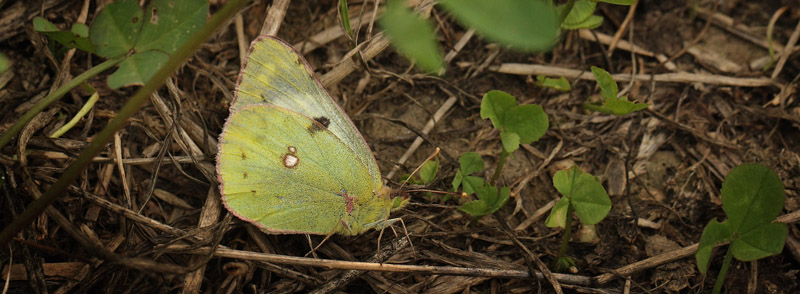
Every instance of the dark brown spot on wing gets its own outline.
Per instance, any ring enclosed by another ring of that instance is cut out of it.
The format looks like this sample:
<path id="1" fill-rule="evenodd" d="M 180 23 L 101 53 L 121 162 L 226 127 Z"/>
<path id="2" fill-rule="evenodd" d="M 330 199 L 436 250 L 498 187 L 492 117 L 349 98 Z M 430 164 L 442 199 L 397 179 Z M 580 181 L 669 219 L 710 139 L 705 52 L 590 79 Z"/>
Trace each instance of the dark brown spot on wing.
<path id="1" fill-rule="evenodd" d="M 246 160 L 247 159 L 247 155 L 243 152 L 241 152 L 241 158 L 242 160 Z"/>
<path id="2" fill-rule="evenodd" d="M 328 128 L 330 124 L 330 119 L 326 117 L 322 116 L 320 117 L 318 117 L 314 118 L 314 120 L 325 128 Z"/>
<path id="3" fill-rule="evenodd" d="M 324 117 L 319 117 L 312 119 L 315 121 L 310 125 L 309 125 L 307 129 L 310 134 L 313 135 L 317 132 L 325 130 L 329 126 L 330 122 L 329 118 L 322 116 Z"/>
<path id="4" fill-rule="evenodd" d="M 243 172 L 243 177 L 245 180 L 248 176 L 247 172 Z"/>

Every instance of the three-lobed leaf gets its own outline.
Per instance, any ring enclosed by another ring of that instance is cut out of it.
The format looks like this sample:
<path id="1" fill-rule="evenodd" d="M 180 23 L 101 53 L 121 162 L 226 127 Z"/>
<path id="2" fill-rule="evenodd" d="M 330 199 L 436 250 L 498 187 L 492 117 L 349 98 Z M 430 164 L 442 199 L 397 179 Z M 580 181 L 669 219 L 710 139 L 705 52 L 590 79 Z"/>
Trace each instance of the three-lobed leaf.
<path id="1" fill-rule="evenodd" d="M 136 0 L 121 0 L 109 4 L 100 12 L 93 23 L 89 32 L 90 39 L 94 44 L 98 55 L 108 58 L 133 53 L 120 64 L 120 68 L 109 77 L 109 87 L 116 88 L 132 85 L 140 85 L 147 81 L 164 63 L 172 53 L 184 43 L 205 24 L 208 12 L 208 4 L 206 0 L 189 0 L 183 1 L 157 0 L 151 1 L 144 12 Z"/>
<path id="2" fill-rule="evenodd" d="M 564 211 L 565 204 L 563 199 L 566 198 L 569 204 L 574 210 L 581 222 L 585 224 L 595 224 L 603 220 L 610 210 L 611 206 L 611 202 L 604 188 L 597 178 L 580 170 L 577 165 L 573 165 L 572 167 L 566 170 L 561 170 L 556 173 L 553 178 L 554 187 L 564 196 L 551 211 L 551 215 L 546 222 L 548 225 L 565 224 L 567 215 Z M 562 219 L 554 219 L 557 217 Z"/>
<path id="3" fill-rule="evenodd" d="M 438 72 L 443 66 L 443 59 L 441 51 L 436 41 L 433 28 L 431 24 L 421 18 L 404 5 L 404 1 L 396 0 L 392 0 L 387 2 L 387 8 L 379 22 L 384 31 L 398 51 L 408 58 L 415 61 L 423 69 L 430 72 Z"/>
<path id="4" fill-rule="evenodd" d="M 729 249 L 737 260 L 750 261 L 780 253 L 783 248 L 788 230 L 785 224 L 773 222 L 783 209 L 785 194 L 783 186 L 779 178 L 772 170 L 760 164 L 744 164 L 731 170 L 723 182 L 722 195 L 722 205 L 728 219 L 720 224 L 716 219 L 712 219 L 704 229 L 695 258 L 701 272 L 705 274 L 713 247 L 725 241 L 731 241 Z"/>
<path id="5" fill-rule="evenodd" d="M 497 90 L 493 90 L 486 93 L 483 98 L 481 104 L 481 118 L 486 119 L 490 119 L 495 128 L 501 130 L 501 139 L 504 149 L 508 154 L 519 148 L 519 143 L 529 144 L 537 140 L 543 136 L 549 126 L 548 117 L 541 107 L 537 105 L 517 105 L 516 98 L 505 92 Z"/>
<path id="6" fill-rule="evenodd" d="M 484 162 L 480 155 L 474 152 L 468 152 L 463 154 L 459 158 L 460 167 L 456 172 L 456 174 L 452 182 L 453 188 L 455 190 L 463 186 L 463 191 L 468 194 L 472 194 L 478 186 L 479 187 L 484 186 L 484 182 L 482 178 L 469 175 L 484 169 Z"/>
<path id="7" fill-rule="evenodd" d="M 517 105 L 515 97 L 503 91 L 497 90 L 490 90 L 482 97 L 480 114 L 482 119 L 487 119 L 488 117 L 496 129 L 502 129 L 504 125 L 504 116 L 509 110 Z"/>
<path id="8" fill-rule="evenodd" d="M 108 4 L 103 9 L 96 17 L 91 26 L 90 33 L 90 38 L 95 45 L 96 54 L 102 57 L 110 58 L 126 54 L 133 48 L 135 44 L 142 26 L 144 13 L 136 0 L 120 0 Z"/>
<path id="9" fill-rule="evenodd" d="M 558 40 L 559 23 L 555 10 L 546 2 L 542 0 L 497 0 L 493 1 L 477 0 L 445 0 L 438 2 L 459 21 L 465 26 L 473 28 L 480 34 L 490 40 L 504 44 L 514 48 L 526 51 L 537 52 L 548 50 L 554 46 Z"/>
<path id="10" fill-rule="evenodd" d="M 156 50 L 164 52 L 168 54 L 172 54 L 198 30 L 205 24 L 208 13 L 208 5 L 207 0 L 183 0 L 179 1 L 171 0 L 160 0 L 151 2 L 146 9 L 144 21 L 140 37 L 136 42 L 134 49 L 138 52 L 152 50 Z"/>

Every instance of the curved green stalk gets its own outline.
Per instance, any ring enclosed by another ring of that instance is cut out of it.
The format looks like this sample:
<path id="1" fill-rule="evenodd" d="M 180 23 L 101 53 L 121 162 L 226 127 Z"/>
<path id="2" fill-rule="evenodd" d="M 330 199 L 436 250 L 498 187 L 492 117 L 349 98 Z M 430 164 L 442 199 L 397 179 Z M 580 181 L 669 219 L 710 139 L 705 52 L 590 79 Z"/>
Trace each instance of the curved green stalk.
<path id="1" fill-rule="evenodd" d="M 95 90 L 89 99 L 75 115 L 71 120 L 50 135 L 48 136 L 51 138 L 57 138 L 64 134 L 78 123 L 82 117 L 86 115 L 92 108 L 99 98 L 99 94 Z"/>
<path id="2" fill-rule="evenodd" d="M 509 153 L 505 151 L 504 147 L 503 150 L 500 156 L 500 158 L 498 162 L 497 167 L 492 177 L 490 185 L 494 186 L 495 185 L 497 180 L 498 180 L 503 168 Z"/>
<path id="3" fill-rule="evenodd" d="M 567 211 L 565 223 L 565 228 L 562 239 L 561 245 L 559 249 L 559 252 L 555 260 L 558 261 L 565 256 L 566 249 L 571 235 L 571 231 L 572 215 L 574 210 L 571 202 L 568 206 Z"/>
<path id="4" fill-rule="evenodd" d="M 715 285 L 712 292 L 714 294 L 719 294 L 726 278 L 733 256 L 731 248 L 729 247 L 725 256 L 722 266 L 715 282 Z"/>
<path id="5" fill-rule="evenodd" d="M 245 0 L 230 0 L 222 7 L 199 32 L 195 34 L 170 57 L 165 65 L 158 70 L 142 88 L 141 87 L 128 102 L 101 132 L 97 134 L 90 144 L 64 172 L 60 178 L 40 197 L 33 201 L 22 214 L 0 232 L 0 247 L 4 246 L 17 234 L 26 227 L 60 196 L 91 162 L 92 158 L 99 153 L 114 134 L 126 124 L 128 119 L 133 116 L 154 92 L 164 84 L 166 79 L 182 65 L 216 30 L 224 25 L 244 4 Z"/>
<path id="6" fill-rule="evenodd" d="M 13 125 L 5 132 L 0 135 L 0 149 L 10 142 L 13 137 L 36 115 L 42 111 L 48 106 L 82 83 L 104 71 L 109 69 L 122 61 L 126 58 L 126 54 L 118 57 L 112 58 L 89 69 L 66 83 L 51 93 L 35 105 L 28 111 Z"/>

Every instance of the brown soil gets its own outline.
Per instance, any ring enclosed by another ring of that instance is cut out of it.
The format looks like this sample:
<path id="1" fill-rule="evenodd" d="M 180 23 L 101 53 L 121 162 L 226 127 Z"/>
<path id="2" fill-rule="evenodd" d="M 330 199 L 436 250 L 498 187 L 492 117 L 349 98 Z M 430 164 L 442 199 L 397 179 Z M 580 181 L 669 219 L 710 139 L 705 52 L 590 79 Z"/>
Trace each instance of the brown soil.
<path id="1" fill-rule="evenodd" d="M 596 226 L 597 237 L 585 243 L 571 242 L 567 253 L 576 261 L 575 272 L 565 273 L 559 284 L 567 293 L 711 293 L 726 248 L 717 248 L 706 276 L 699 274 L 692 252 L 678 256 L 681 249 L 698 242 L 704 226 L 713 218 L 724 219 L 719 188 L 731 167 L 757 161 L 777 172 L 786 189 L 785 215 L 800 211 L 800 106 L 795 93 L 800 66 L 797 54 L 791 54 L 771 86 L 754 87 L 682 82 L 619 82 L 631 99 L 652 104 L 647 111 L 619 117 L 587 112 L 581 104 L 600 97 L 594 81 L 571 79 L 572 91 L 564 93 L 536 86 L 534 76 L 497 73 L 492 66 L 508 63 L 542 64 L 585 71 L 593 64 L 613 73 L 659 73 L 682 72 L 750 78 L 770 78 L 774 69 L 749 68 L 752 61 L 767 56 L 767 49 L 730 32 L 733 27 L 764 43 L 769 18 L 785 4 L 790 8 L 776 21 L 773 40 L 785 46 L 800 19 L 800 9 L 793 0 L 769 2 L 721 1 L 716 11 L 733 19 L 734 25 L 712 23 L 697 9 L 714 10 L 713 1 L 640 1 L 633 18 L 633 44 L 674 59 L 675 70 L 660 67 L 657 59 L 637 54 L 634 66 L 630 52 L 618 48 L 607 58 L 608 46 L 581 38 L 573 31 L 551 52 L 537 55 L 514 52 L 474 36 L 452 61 L 443 77 L 424 75 L 390 47 L 329 88 L 362 132 L 386 175 L 441 105 L 452 95 L 458 100 L 389 183 L 396 188 L 402 174 L 411 172 L 437 147 L 442 148 L 440 173 L 429 189 L 448 191 L 462 152 L 476 151 L 487 161 L 487 178 L 494 170 L 500 151 L 499 133 L 479 115 L 480 97 L 493 88 L 509 92 L 524 103 L 541 104 L 550 119 L 550 129 L 542 139 L 513 153 L 498 183 L 509 186 L 514 193 L 505 208 L 472 224 L 470 217 L 456 208 L 467 200 L 412 193 L 410 205 L 394 214 L 405 222 L 414 247 L 392 248 L 404 235 L 403 229 L 383 232 L 381 250 L 389 253 L 384 264 L 512 270 L 522 274 L 543 269 L 535 261 L 550 265 L 560 246 L 561 231 L 546 227 L 539 210 L 559 196 L 552 184 L 553 173 L 574 163 L 601 179 L 614 205 L 608 217 Z M 266 16 L 267 5 L 259 2 L 243 13 L 245 41 L 239 40 L 233 21 L 214 37 L 172 78 L 176 88 L 159 90 L 158 94 L 183 123 L 173 127 L 172 116 L 162 116 L 153 104 L 146 104 L 99 156 L 109 160 L 94 162 L 52 206 L 0 253 L 3 281 L 11 267 L 10 293 L 82 292 L 131 293 L 177 292 L 230 293 L 282 293 L 334 289 L 347 293 L 556 293 L 550 281 L 511 277 L 487 271 L 470 275 L 429 272 L 353 272 L 321 266 L 295 265 L 196 251 L 217 245 L 248 252 L 310 257 L 306 235 L 266 235 L 234 217 L 208 197 L 219 197 L 212 159 L 216 151 L 204 137 L 215 139 L 227 117 L 240 65 L 239 43 L 255 39 Z M 0 209 L 4 228 L 52 183 L 114 116 L 139 87 L 111 90 L 105 83 L 108 72 L 90 80 L 102 97 L 88 116 L 59 140 L 46 137 L 72 117 L 89 97 L 79 88 L 49 107 L 2 151 L 0 159 L 5 174 Z M 64 28 L 77 21 L 82 1 L 0 1 L 0 51 L 15 63 L 11 71 L 0 76 L 0 130 L 6 130 L 49 91 L 100 61 L 98 57 L 78 51 L 65 66 L 46 49 L 47 38 L 33 31 L 31 19 L 39 15 Z M 725 293 L 800 293 L 800 231 L 790 214 L 788 240 L 783 253 L 754 262 L 733 261 L 724 289 Z M 292 1 L 277 36 L 294 45 L 327 28 L 337 27 L 337 1 Z M 320 259 L 368 262 L 376 252 L 379 232 L 373 231 L 355 237 L 333 236 L 315 252 Z M 339 65 L 352 46 L 342 36 L 304 55 L 321 76 Z M 443 10 L 433 9 L 442 47 L 452 48 L 465 33 Z M 598 4 L 598 13 L 606 19 L 596 32 L 614 36 L 628 13 L 628 7 Z M 641 265 L 636 262 L 655 256 L 677 256 L 659 264 Z M 193 162 L 184 144 L 187 139 L 200 148 Z M 360 13 L 364 1 L 350 1 L 351 17 Z M 735 73 L 714 63 L 719 58 L 737 65 Z M 175 128 L 191 133 L 188 137 L 167 136 Z M 684 52 L 696 40 L 702 55 Z M 90 243 L 109 249 L 114 255 L 101 255 Z M 70 234 L 59 216 L 64 216 L 76 231 Z M 99 9 L 90 1 L 89 22 Z M 360 32 L 359 42 L 372 38 L 365 29 Z M 319 244 L 325 236 L 311 236 L 313 244 Z M 113 160 L 118 156 L 143 162 Z M 140 213 L 134 210 L 149 198 Z M 565 278 L 590 281 L 585 285 Z M 211 4 L 213 14 L 222 4 Z M 365 1 L 370 13 L 374 1 Z M 626 30 L 621 39 L 631 41 Z"/>

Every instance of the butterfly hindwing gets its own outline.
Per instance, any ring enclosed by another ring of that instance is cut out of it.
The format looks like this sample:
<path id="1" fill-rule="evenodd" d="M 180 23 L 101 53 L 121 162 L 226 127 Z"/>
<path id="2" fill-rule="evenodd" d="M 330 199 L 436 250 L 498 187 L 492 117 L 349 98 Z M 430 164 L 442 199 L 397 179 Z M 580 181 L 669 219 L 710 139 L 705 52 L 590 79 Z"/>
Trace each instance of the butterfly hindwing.
<path id="1" fill-rule="evenodd" d="M 263 104 L 244 107 L 232 112 L 220 137 L 218 160 L 218 170 L 224 202 L 227 208 L 239 217 L 255 224 L 264 230 L 277 233 L 300 233 L 327 234 L 335 231 L 345 233 L 343 225 L 353 224 L 351 213 L 354 209 L 371 202 L 374 197 L 373 188 L 368 170 L 357 158 L 353 151 L 317 121 L 293 111 L 271 105 Z"/>

